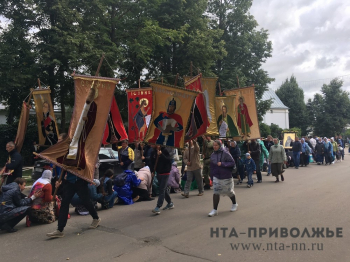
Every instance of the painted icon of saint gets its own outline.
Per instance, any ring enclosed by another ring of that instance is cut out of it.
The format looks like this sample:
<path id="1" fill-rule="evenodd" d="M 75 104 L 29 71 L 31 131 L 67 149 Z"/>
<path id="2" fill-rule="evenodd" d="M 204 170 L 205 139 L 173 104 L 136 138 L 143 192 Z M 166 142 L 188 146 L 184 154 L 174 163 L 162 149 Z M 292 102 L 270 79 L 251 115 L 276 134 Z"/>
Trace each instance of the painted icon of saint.
<path id="1" fill-rule="evenodd" d="M 56 127 L 54 119 L 50 114 L 50 110 L 48 102 L 45 101 L 43 104 L 43 109 L 42 107 L 43 113 L 43 118 L 41 122 L 42 133 L 45 138 L 45 145 L 51 146 L 52 145 L 56 144 L 58 139 Z"/>
<path id="2" fill-rule="evenodd" d="M 250 128 L 253 124 L 249 115 L 248 109 L 245 103 L 244 102 L 244 97 L 242 96 L 240 97 L 239 98 L 239 103 L 237 111 L 237 124 L 241 131 L 241 135 L 244 136 L 250 136 L 251 132 Z"/>

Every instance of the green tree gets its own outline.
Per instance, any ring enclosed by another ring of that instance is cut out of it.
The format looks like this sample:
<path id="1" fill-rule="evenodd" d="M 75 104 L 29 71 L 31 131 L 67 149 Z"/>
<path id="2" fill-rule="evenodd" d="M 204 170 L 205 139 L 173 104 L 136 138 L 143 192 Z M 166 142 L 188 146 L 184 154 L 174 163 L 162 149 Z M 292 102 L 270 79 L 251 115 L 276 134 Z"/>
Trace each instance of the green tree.
<path id="1" fill-rule="evenodd" d="M 271 130 L 269 126 L 268 125 L 264 123 L 260 123 L 259 125 L 260 131 L 260 133 L 262 137 L 266 137 L 271 134 Z"/>
<path id="2" fill-rule="evenodd" d="M 219 41 L 225 41 L 224 47 L 227 51 L 227 55 L 221 59 L 217 59 L 213 68 L 214 73 L 219 76 L 219 80 L 222 86 L 222 90 L 235 88 L 255 84 L 255 89 L 256 93 L 258 113 L 260 121 L 270 106 L 272 101 L 261 101 L 263 93 L 269 88 L 266 86 L 274 80 L 267 75 L 269 74 L 260 67 L 265 63 L 267 58 L 271 57 L 272 49 L 272 44 L 268 39 L 268 34 L 267 30 L 261 29 L 257 29 L 258 23 L 249 12 L 252 4 L 252 0 L 245 1 L 237 0 L 209 0 L 208 9 L 211 19 L 211 27 L 215 29 L 222 30 L 223 34 Z M 239 87 L 238 85 L 237 76 L 239 79 Z"/>
<path id="3" fill-rule="evenodd" d="M 303 89 L 299 88 L 296 78 L 292 75 L 288 81 L 288 77 L 285 82 L 277 89 L 276 94 L 281 100 L 289 109 L 289 123 L 290 127 L 297 127 L 301 128 L 303 134 L 305 134 L 309 123 L 306 119 L 306 106 L 304 100 L 304 93 Z"/>
<path id="4" fill-rule="evenodd" d="M 270 128 L 271 132 L 271 136 L 274 137 L 276 137 L 280 139 L 282 138 L 282 133 L 283 129 L 278 126 L 277 124 L 271 123 Z"/>
<path id="5" fill-rule="evenodd" d="M 338 79 L 333 79 L 328 85 L 324 84 L 321 90 L 322 96 L 320 94 L 316 94 L 311 104 L 314 117 L 315 121 L 314 128 L 314 133 L 315 135 L 331 137 L 342 132 L 346 125 L 350 123 L 350 114 L 349 116 L 350 104 L 349 93 L 341 89 L 344 82 Z"/>

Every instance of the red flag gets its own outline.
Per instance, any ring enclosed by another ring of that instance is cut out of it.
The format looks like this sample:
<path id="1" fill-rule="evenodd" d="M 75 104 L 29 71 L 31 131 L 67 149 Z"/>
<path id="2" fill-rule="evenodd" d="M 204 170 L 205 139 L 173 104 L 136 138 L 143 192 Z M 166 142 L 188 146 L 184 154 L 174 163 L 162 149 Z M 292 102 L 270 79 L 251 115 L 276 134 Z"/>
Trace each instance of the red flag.
<path id="1" fill-rule="evenodd" d="M 204 96 L 203 93 L 199 93 L 195 101 L 191 115 L 189 119 L 190 122 L 186 131 L 185 142 L 196 138 L 206 133 L 206 131 L 210 124 L 208 120 L 208 117 L 206 109 Z M 193 78 L 184 83 L 186 88 L 187 89 L 195 91 L 202 92 L 201 81 L 201 73 Z"/>
<path id="2" fill-rule="evenodd" d="M 141 88 L 137 89 L 127 89 L 128 108 L 129 116 L 128 127 L 129 143 L 133 143 L 135 141 L 143 141 L 148 129 L 149 124 L 151 117 L 153 105 L 152 88 Z"/>
<path id="3" fill-rule="evenodd" d="M 122 140 L 128 139 L 128 136 L 125 129 L 120 113 L 118 106 L 114 97 L 112 101 L 110 112 L 108 116 L 107 123 L 105 128 L 104 135 L 102 141 L 103 145 L 112 144 Z"/>

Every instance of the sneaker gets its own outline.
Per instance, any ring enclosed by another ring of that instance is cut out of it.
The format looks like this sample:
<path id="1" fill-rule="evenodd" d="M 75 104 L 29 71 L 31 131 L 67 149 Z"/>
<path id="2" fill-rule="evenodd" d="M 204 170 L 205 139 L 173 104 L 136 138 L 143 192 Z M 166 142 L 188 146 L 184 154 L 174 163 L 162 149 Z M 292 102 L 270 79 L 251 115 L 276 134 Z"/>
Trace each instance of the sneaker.
<path id="1" fill-rule="evenodd" d="M 238 204 L 236 203 L 237 204 L 233 204 L 231 210 L 229 211 L 233 212 L 237 210 Z"/>
<path id="2" fill-rule="evenodd" d="M 270 176 L 271 174 L 272 173 L 267 173 L 267 176 Z"/>
<path id="3" fill-rule="evenodd" d="M 64 233 L 58 230 L 53 231 L 55 232 L 47 233 L 47 237 L 52 238 L 59 238 L 64 237 Z"/>
<path id="4" fill-rule="evenodd" d="M 92 223 L 89 228 L 92 229 L 94 229 L 98 227 L 101 221 L 101 218 L 97 218 L 99 219 L 93 219 Z"/>
<path id="5" fill-rule="evenodd" d="M 198 194 L 197 196 L 203 196 L 203 192 L 199 193 Z"/>
<path id="6" fill-rule="evenodd" d="M 262 180 L 258 180 L 257 183 L 262 183 Z"/>
<path id="7" fill-rule="evenodd" d="M 185 198 L 189 198 L 189 194 L 182 193 L 181 195 L 185 197 Z"/>
<path id="8" fill-rule="evenodd" d="M 163 208 L 163 210 L 167 210 L 172 209 L 174 208 L 174 204 L 172 202 L 168 204 Z"/>
<path id="9" fill-rule="evenodd" d="M 247 188 L 251 188 L 251 185 L 249 184 L 248 183 Z"/>
<path id="10" fill-rule="evenodd" d="M 157 207 L 156 208 L 152 210 L 152 212 L 158 215 L 160 214 L 160 209 L 161 208 Z"/>
<path id="11" fill-rule="evenodd" d="M 214 209 L 207 215 L 210 217 L 217 216 L 218 215 L 218 211 Z"/>

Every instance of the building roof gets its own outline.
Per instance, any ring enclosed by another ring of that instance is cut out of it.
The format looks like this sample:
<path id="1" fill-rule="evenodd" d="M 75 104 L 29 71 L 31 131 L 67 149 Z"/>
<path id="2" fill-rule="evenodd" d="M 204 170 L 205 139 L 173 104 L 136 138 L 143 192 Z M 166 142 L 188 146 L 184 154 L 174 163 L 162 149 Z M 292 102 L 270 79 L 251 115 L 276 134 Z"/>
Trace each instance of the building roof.
<path id="1" fill-rule="evenodd" d="M 277 95 L 273 90 L 269 88 L 267 91 L 265 91 L 262 97 L 263 102 L 264 101 L 268 100 L 272 98 L 272 103 L 270 109 L 289 109 L 288 107 L 284 105 L 282 101 L 281 101 Z"/>

